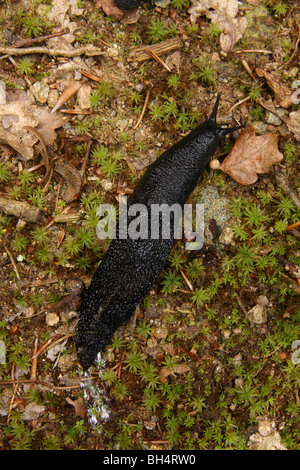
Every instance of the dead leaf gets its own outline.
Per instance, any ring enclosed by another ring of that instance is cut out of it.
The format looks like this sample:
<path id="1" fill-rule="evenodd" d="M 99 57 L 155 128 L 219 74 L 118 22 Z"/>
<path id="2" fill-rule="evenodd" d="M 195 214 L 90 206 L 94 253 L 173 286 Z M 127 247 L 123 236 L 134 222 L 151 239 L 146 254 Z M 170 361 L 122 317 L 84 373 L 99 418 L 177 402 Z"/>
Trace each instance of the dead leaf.
<path id="1" fill-rule="evenodd" d="M 173 374 L 175 373 L 180 374 L 187 372 L 191 369 L 190 368 L 187 364 L 181 363 L 183 364 L 178 364 L 173 367 L 174 368 L 169 368 L 165 367 L 160 370 L 160 372 L 159 372 L 162 378 L 165 379 L 168 375 Z"/>
<path id="2" fill-rule="evenodd" d="M 64 179 L 67 186 L 65 193 L 63 195 L 64 200 L 67 202 L 73 201 L 74 197 L 79 193 L 81 186 L 82 179 L 80 172 L 70 165 L 64 162 L 60 162 L 55 165 L 55 171 L 60 174 L 61 174 Z"/>
<path id="3" fill-rule="evenodd" d="M 263 173 L 268 173 L 273 165 L 279 162 L 283 159 L 283 154 L 278 149 L 278 135 L 273 133 L 269 133 L 259 136 L 255 136 L 255 130 L 253 126 L 249 126 L 243 130 L 243 131 L 229 154 L 220 165 L 219 169 L 228 174 L 236 181 L 243 185 L 247 185 L 255 183 L 258 177 L 257 175 Z"/>
<path id="4" fill-rule="evenodd" d="M 85 417 L 86 413 L 86 409 L 84 400 L 82 397 L 78 397 L 77 399 L 73 401 L 71 398 L 67 397 L 66 400 L 68 403 L 74 407 L 75 415 L 81 417 L 83 420 Z"/>
<path id="5" fill-rule="evenodd" d="M 286 108 L 290 107 L 293 103 L 292 92 L 288 87 L 281 83 L 281 75 L 276 72 L 268 72 L 260 68 L 256 68 L 256 72 L 259 77 L 263 77 L 266 79 L 268 86 L 273 90 L 276 101 L 283 107 Z"/>
<path id="6" fill-rule="evenodd" d="M 42 136 L 44 141 L 47 146 L 53 144 L 57 138 L 57 134 L 55 130 L 61 127 L 68 122 L 69 118 L 66 117 L 60 113 L 52 113 L 45 107 L 37 107 L 32 109 L 33 114 L 38 120 L 38 124 L 36 129 Z"/>
<path id="7" fill-rule="evenodd" d="M 115 6 L 114 1 L 115 0 L 98 0 L 96 4 L 97 8 L 101 7 L 105 13 L 106 15 L 110 16 L 113 20 L 118 21 L 122 20 L 124 17 L 124 12 Z"/>
<path id="8" fill-rule="evenodd" d="M 242 16 L 238 16 L 239 4 L 238 0 L 192 0 L 192 5 L 189 10 L 191 22 L 195 22 L 198 17 L 204 15 L 211 20 L 212 23 L 219 27 L 222 31 L 220 38 L 220 46 L 224 52 L 230 52 L 239 39 L 240 39 L 246 31 L 248 24 L 247 19 Z"/>
<path id="9" fill-rule="evenodd" d="M 297 109 L 299 110 L 290 113 L 289 115 L 289 119 L 287 120 L 285 120 L 285 122 L 289 129 L 294 135 L 295 138 L 299 143 L 300 139 L 300 109 Z"/>
<path id="10" fill-rule="evenodd" d="M 33 115 L 28 107 L 22 103 L 18 102 L 5 103 L 7 104 L 0 105 L 0 143 L 8 145 L 16 151 L 25 160 L 33 158 L 34 153 L 33 146 L 36 142 L 37 138 L 31 134 L 27 133 L 25 126 L 36 127 L 39 121 Z"/>

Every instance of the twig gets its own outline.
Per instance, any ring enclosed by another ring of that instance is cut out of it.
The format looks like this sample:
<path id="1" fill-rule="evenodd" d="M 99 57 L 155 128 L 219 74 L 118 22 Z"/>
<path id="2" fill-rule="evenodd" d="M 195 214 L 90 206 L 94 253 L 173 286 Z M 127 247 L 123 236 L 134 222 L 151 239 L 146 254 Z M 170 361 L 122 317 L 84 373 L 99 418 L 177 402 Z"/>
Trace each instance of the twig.
<path id="1" fill-rule="evenodd" d="M 12 397 L 10 402 L 8 414 L 7 419 L 7 423 L 9 423 L 12 409 L 16 394 L 17 393 L 18 385 L 16 382 L 14 385 L 14 389 Z M 15 363 L 13 363 L 11 373 L 12 380 L 14 380 L 14 377 Z"/>
<path id="2" fill-rule="evenodd" d="M 256 79 L 248 63 L 245 59 L 241 59 L 241 62 L 243 66 L 249 75 L 253 80 L 255 83 L 256 81 Z"/>
<path id="3" fill-rule="evenodd" d="M 144 52 L 145 52 L 150 55 L 165 68 L 170 72 L 171 72 L 171 70 L 168 66 L 154 51 L 147 48 L 147 50 L 145 47 Z"/>
<path id="4" fill-rule="evenodd" d="M 18 39 L 13 43 L 13 47 L 17 48 L 30 46 L 33 44 L 39 43 L 46 40 L 56 37 L 62 36 L 63 35 L 68 34 L 68 31 L 63 30 L 58 32 L 33 38 L 22 39 Z"/>
<path id="5" fill-rule="evenodd" d="M 66 386 L 56 386 L 40 380 L 36 379 L 35 380 L 31 379 L 11 379 L 13 380 L 1 381 L 0 382 L 0 386 L 15 385 L 24 384 L 22 383 L 36 384 L 47 387 L 47 388 L 51 388 L 55 390 L 63 390 L 76 389 L 81 388 L 82 385 L 80 383 L 78 384 Z"/>
<path id="6" fill-rule="evenodd" d="M 236 103 L 232 106 L 228 112 L 228 114 L 230 113 L 238 106 L 249 100 L 251 98 L 248 96 L 246 97 L 240 101 Z"/>
<path id="7" fill-rule="evenodd" d="M 179 268 L 179 270 L 185 282 L 191 291 L 194 291 L 194 289 L 191 283 L 181 268 Z"/>
<path id="8" fill-rule="evenodd" d="M 133 128 L 133 130 L 137 129 L 141 122 L 144 116 L 146 110 L 150 95 L 150 91 L 148 88 L 145 100 L 141 114 L 137 122 Z"/>
<path id="9" fill-rule="evenodd" d="M 239 54 L 248 53 L 260 53 L 269 54 L 273 54 L 273 51 L 267 50 L 253 49 L 255 50 L 243 50 L 235 51 L 233 52 Z"/>
<path id="10" fill-rule="evenodd" d="M 6 251 L 10 259 L 13 266 L 15 272 L 18 279 L 19 281 L 21 278 L 19 274 L 18 269 L 12 254 L 11 253 L 8 249 L 4 243 L 5 252 Z"/>
<path id="11" fill-rule="evenodd" d="M 153 51 L 158 57 L 169 52 L 172 50 L 180 48 L 182 46 L 182 42 L 180 38 L 171 38 L 173 39 L 166 40 L 156 44 L 148 46 L 146 46 L 147 51 Z M 128 59 L 129 62 L 135 61 L 140 62 L 151 59 L 149 52 L 145 52 L 145 46 L 140 46 L 130 51 Z"/>
<path id="12" fill-rule="evenodd" d="M 33 380 L 35 380 L 37 376 L 37 361 L 38 357 L 36 353 L 37 353 L 38 347 L 38 337 L 36 337 L 33 352 L 32 361 L 30 378 Z"/>
<path id="13" fill-rule="evenodd" d="M 80 172 L 82 178 L 83 178 L 85 171 L 87 163 L 88 158 L 90 153 L 90 150 L 93 142 L 94 141 L 90 140 L 87 145 L 87 147 L 84 158 Z"/>
<path id="14" fill-rule="evenodd" d="M 69 338 L 70 337 L 74 336 L 74 333 L 70 333 L 62 336 L 56 339 L 54 338 L 49 339 L 39 350 L 35 352 L 35 353 L 32 357 L 32 359 L 37 358 L 37 357 L 42 355 L 47 350 L 52 348 L 57 344 Z"/>
<path id="15" fill-rule="evenodd" d="M 105 53 L 100 49 L 92 45 L 87 45 L 73 50 L 59 49 L 50 48 L 41 46 L 25 48 L 20 49 L 15 47 L 0 47 L 0 54 L 5 54 L 5 56 L 0 57 L 1 60 L 10 56 L 18 55 L 39 54 L 45 54 L 53 56 L 61 56 L 70 58 L 80 56 L 80 55 L 95 56 L 104 55 Z"/>
<path id="16" fill-rule="evenodd" d="M 287 227 L 286 230 L 287 231 L 297 228 L 299 225 L 300 227 L 300 221 L 297 222 L 292 224 Z"/>

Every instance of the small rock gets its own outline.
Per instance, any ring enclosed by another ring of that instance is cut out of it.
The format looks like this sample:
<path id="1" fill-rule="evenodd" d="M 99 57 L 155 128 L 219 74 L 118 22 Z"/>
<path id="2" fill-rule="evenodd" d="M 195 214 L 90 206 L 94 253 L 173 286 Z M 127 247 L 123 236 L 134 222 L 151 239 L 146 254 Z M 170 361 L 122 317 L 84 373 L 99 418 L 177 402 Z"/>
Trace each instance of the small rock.
<path id="1" fill-rule="evenodd" d="M 257 304 L 258 304 L 262 306 L 267 307 L 269 303 L 269 301 L 266 296 L 262 295 L 257 298 Z"/>
<path id="2" fill-rule="evenodd" d="M 241 364 L 242 360 L 242 356 L 241 353 L 238 353 L 233 359 L 233 363 L 234 365 L 238 365 Z"/>
<path id="3" fill-rule="evenodd" d="M 225 245 L 229 245 L 233 243 L 233 232 L 231 228 L 229 227 L 225 227 L 221 234 L 219 238 L 219 242 Z"/>
<path id="4" fill-rule="evenodd" d="M 222 334 L 224 338 L 225 339 L 229 339 L 231 332 L 230 334 L 230 330 L 224 330 L 223 329 Z"/>
<path id="5" fill-rule="evenodd" d="M 250 320 L 254 323 L 257 324 L 261 324 L 266 322 L 267 320 L 267 311 L 265 306 L 258 304 L 256 304 L 253 308 L 248 311 L 248 315 Z"/>
<path id="6" fill-rule="evenodd" d="M 48 106 L 51 108 L 53 108 L 57 102 L 60 96 L 58 90 L 50 90 L 48 97 Z"/>
<path id="7" fill-rule="evenodd" d="M 51 312 L 46 315 L 46 324 L 49 326 L 53 326 L 57 324 L 60 320 L 59 316 L 56 313 L 52 312 Z"/>
<path id="8" fill-rule="evenodd" d="M 262 436 L 266 436 L 270 435 L 273 431 L 273 429 L 270 421 L 269 420 L 265 420 L 261 422 L 258 427 L 258 431 Z"/>
<path id="9" fill-rule="evenodd" d="M 152 334 L 156 339 L 161 340 L 166 338 L 168 334 L 168 329 L 164 327 L 153 327 L 151 331 Z"/>
<path id="10" fill-rule="evenodd" d="M 269 124 L 276 126 L 280 126 L 282 124 L 282 120 L 275 114 L 269 111 L 266 111 L 266 122 Z"/>
<path id="11" fill-rule="evenodd" d="M 108 191 L 112 190 L 113 186 L 113 182 L 109 180 L 103 179 L 101 181 L 100 179 L 100 184 L 102 188 L 104 191 Z"/>
<path id="12" fill-rule="evenodd" d="M 156 422 L 153 420 L 149 421 L 146 421 L 144 424 L 146 429 L 149 430 L 154 430 L 156 426 Z"/>
<path id="13" fill-rule="evenodd" d="M 111 57 L 112 59 L 116 59 L 119 55 L 119 53 L 117 49 L 113 47 L 108 47 L 106 51 L 110 58 Z"/>
<path id="14" fill-rule="evenodd" d="M 30 92 L 38 102 L 44 104 L 47 102 L 50 91 L 50 87 L 48 85 L 41 82 L 37 81 L 30 88 Z"/>
<path id="15" fill-rule="evenodd" d="M 90 102 L 90 98 L 92 91 L 91 85 L 85 84 L 78 90 L 77 95 L 78 105 L 80 109 L 84 110 L 89 109 L 91 105 Z"/>
<path id="16" fill-rule="evenodd" d="M 34 403 L 29 403 L 25 408 L 24 414 L 23 415 L 23 419 L 28 421 L 29 420 L 34 420 L 40 417 L 45 411 L 45 406 Z"/>

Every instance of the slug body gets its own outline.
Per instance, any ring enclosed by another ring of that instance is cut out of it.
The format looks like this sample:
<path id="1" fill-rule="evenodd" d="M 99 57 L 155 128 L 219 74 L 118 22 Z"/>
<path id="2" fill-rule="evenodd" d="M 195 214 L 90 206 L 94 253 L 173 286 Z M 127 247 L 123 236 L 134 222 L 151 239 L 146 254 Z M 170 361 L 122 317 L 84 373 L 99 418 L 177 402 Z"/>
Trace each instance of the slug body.
<path id="1" fill-rule="evenodd" d="M 78 356 L 85 371 L 94 361 L 98 353 L 103 350 L 110 341 L 113 334 L 123 323 L 131 317 L 137 306 L 148 293 L 163 269 L 173 246 L 176 227 L 173 219 L 170 225 L 170 238 L 164 239 L 161 235 L 156 239 L 144 239 L 120 238 L 118 228 L 116 239 L 112 240 L 104 258 L 95 273 L 85 296 L 80 310 L 76 342 Z M 157 160 L 149 166 L 128 201 L 127 208 L 137 203 L 142 204 L 150 209 L 152 204 L 166 204 L 170 206 L 178 204 L 183 207 L 188 197 L 195 187 L 203 171 L 216 149 L 227 133 L 231 132 L 234 128 L 224 129 L 217 126 L 216 117 L 219 100 L 219 95 L 210 118 L 192 131 L 179 142 L 159 156 Z"/>

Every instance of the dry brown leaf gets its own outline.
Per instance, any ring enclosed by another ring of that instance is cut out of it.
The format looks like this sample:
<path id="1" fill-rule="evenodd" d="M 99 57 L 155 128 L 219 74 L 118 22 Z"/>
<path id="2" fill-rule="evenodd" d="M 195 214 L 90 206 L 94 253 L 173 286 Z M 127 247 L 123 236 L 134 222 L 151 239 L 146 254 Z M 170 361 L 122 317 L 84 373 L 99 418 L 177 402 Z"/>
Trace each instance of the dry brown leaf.
<path id="1" fill-rule="evenodd" d="M 279 162 L 283 159 L 283 154 L 278 149 L 278 135 L 273 133 L 269 133 L 259 136 L 255 136 L 255 130 L 253 126 L 249 126 L 242 131 L 242 132 L 228 156 L 224 160 L 219 167 L 222 171 L 230 175 L 234 180 L 243 185 L 248 185 L 256 182 L 259 174 L 268 173 L 273 165 Z"/>
<path id="2" fill-rule="evenodd" d="M 96 7 L 101 7 L 106 14 L 106 15 L 110 16 L 113 20 L 118 21 L 122 20 L 124 17 L 124 12 L 115 6 L 114 1 L 115 0 L 97 0 Z"/>
<path id="3" fill-rule="evenodd" d="M 26 160 L 33 158 L 34 154 L 33 146 L 36 142 L 37 138 L 31 134 L 27 133 L 26 126 L 37 127 L 38 121 L 27 106 L 19 102 L 13 102 L 0 105 L 0 143 L 8 145 L 18 152 L 23 159 Z"/>
<path id="4" fill-rule="evenodd" d="M 22 90 L 18 90 L 12 94 L 11 90 L 7 92 L 7 103 L 0 105 L 0 143 L 7 145 L 16 151 L 21 159 L 26 160 L 32 159 L 35 155 L 34 148 L 38 141 L 37 136 L 32 132 L 28 132 L 28 128 L 34 128 L 42 137 L 46 145 L 53 144 L 57 136 L 55 130 L 66 123 L 69 119 L 59 113 L 55 113 L 51 114 L 49 110 L 45 107 L 40 107 L 32 106 L 26 93 Z"/>
<path id="5" fill-rule="evenodd" d="M 83 419 L 85 418 L 86 414 L 86 409 L 84 399 L 81 397 L 80 397 L 73 401 L 71 398 L 67 397 L 66 400 L 68 403 L 74 407 L 75 415 L 80 417 Z"/>
<path id="6" fill-rule="evenodd" d="M 280 81 L 282 76 L 276 72 L 268 72 L 260 68 L 256 68 L 256 72 L 259 77 L 264 77 L 266 80 L 269 87 L 273 90 L 276 101 L 283 107 L 286 108 L 290 107 L 293 103 L 292 93 L 290 89 L 282 83 Z"/>
<path id="7" fill-rule="evenodd" d="M 187 372 L 191 369 L 190 368 L 187 364 L 181 363 L 183 364 L 178 364 L 173 367 L 172 369 L 170 368 L 165 367 L 160 370 L 160 374 L 162 378 L 166 378 L 168 375 L 173 374 L 175 373 L 180 374 Z"/>
<path id="8" fill-rule="evenodd" d="M 61 175 L 64 179 L 66 184 L 66 190 L 63 197 L 66 202 L 71 202 L 74 198 L 79 192 L 81 187 L 82 180 L 80 172 L 70 164 L 62 162 L 58 162 L 55 166 L 55 171 Z"/>
<path id="9" fill-rule="evenodd" d="M 138 9 L 121 10 L 115 5 L 114 0 L 97 0 L 96 5 L 97 9 L 101 7 L 106 14 L 116 21 L 120 21 L 125 24 L 134 24 L 139 20 L 140 16 Z"/>
<path id="10" fill-rule="evenodd" d="M 191 22 L 195 22 L 198 17 L 204 15 L 211 20 L 212 23 L 219 27 L 222 31 L 220 38 L 220 46 L 224 52 L 230 52 L 239 39 L 240 39 L 246 31 L 248 24 L 247 19 L 242 16 L 238 16 L 239 4 L 238 0 L 192 0 L 192 5 L 189 10 Z"/>
<path id="11" fill-rule="evenodd" d="M 295 139 L 299 142 L 300 140 L 300 109 L 297 109 L 299 110 L 290 113 L 289 115 L 289 119 L 285 121 L 289 129 L 294 135 Z"/>

